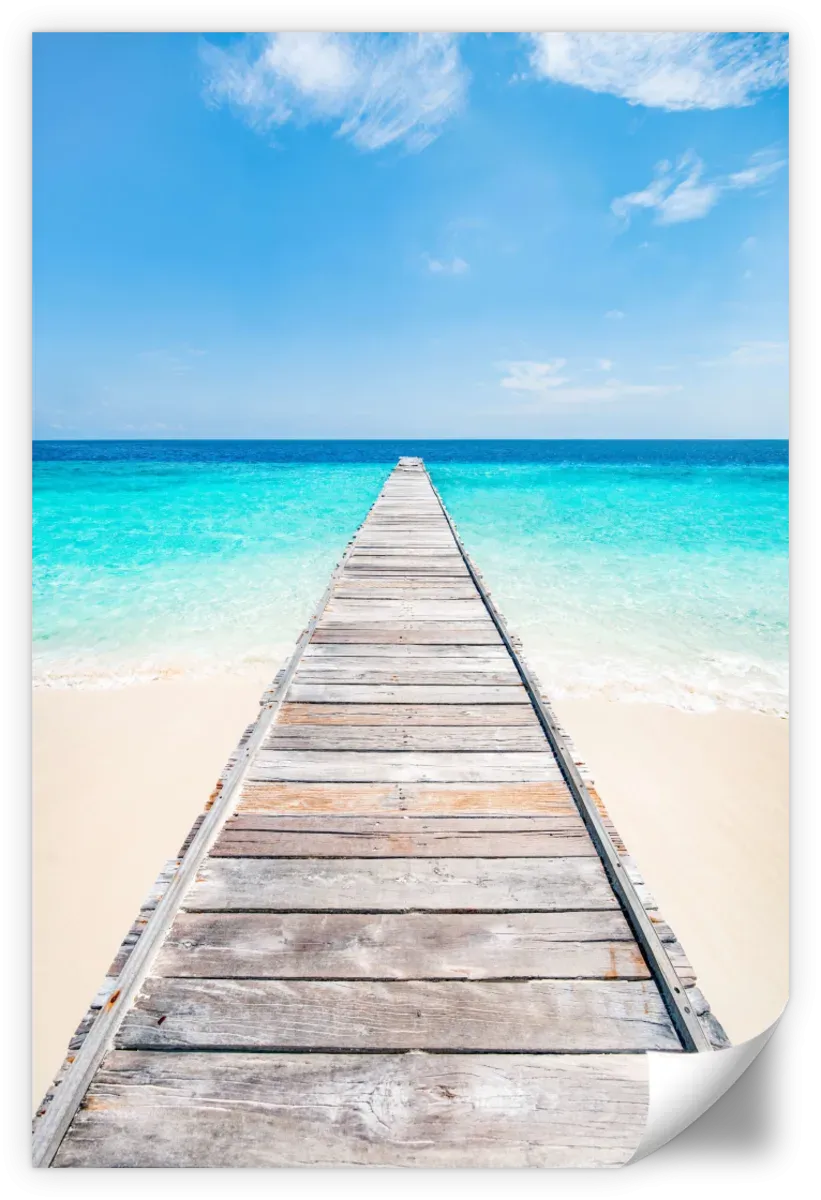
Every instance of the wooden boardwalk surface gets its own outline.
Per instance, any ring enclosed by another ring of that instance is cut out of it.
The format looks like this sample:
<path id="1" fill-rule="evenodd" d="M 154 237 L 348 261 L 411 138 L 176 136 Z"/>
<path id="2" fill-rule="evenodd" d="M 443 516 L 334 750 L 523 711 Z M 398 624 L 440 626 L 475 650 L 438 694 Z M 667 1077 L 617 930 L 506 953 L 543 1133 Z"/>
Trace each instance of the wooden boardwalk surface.
<path id="1" fill-rule="evenodd" d="M 645 1050 L 703 1050 L 725 1043 L 679 944 L 666 926 L 488 599 L 420 462 L 401 459 L 333 576 L 327 596 L 237 751 L 206 810 L 135 923 L 35 1122 L 35 1162 L 55 1166 L 613 1165 L 627 1160 L 639 1141 L 647 1112 Z"/>

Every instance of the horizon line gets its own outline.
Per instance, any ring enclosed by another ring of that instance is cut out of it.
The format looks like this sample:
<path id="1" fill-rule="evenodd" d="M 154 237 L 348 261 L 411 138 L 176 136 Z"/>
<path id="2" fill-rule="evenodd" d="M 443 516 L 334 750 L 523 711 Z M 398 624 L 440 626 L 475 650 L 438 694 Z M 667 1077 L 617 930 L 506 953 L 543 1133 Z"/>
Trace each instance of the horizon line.
<path id="1" fill-rule="evenodd" d="M 66 438 L 32 437 L 32 444 L 45 443 L 99 443 L 114 442 L 155 443 L 162 444 L 184 442 L 303 442 L 319 443 L 336 442 L 342 443 L 369 442 L 379 443 L 392 442 L 512 442 L 522 443 L 545 442 L 618 442 L 622 441 L 639 442 L 711 442 L 758 441 L 789 442 L 789 435 L 773 436 L 752 436 L 736 435 L 732 436 L 614 437 L 541 437 L 521 438 L 499 437 L 429 437 L 416 435 L 411 436 L 357 437 L 192 437 L 86 437 Z"/>

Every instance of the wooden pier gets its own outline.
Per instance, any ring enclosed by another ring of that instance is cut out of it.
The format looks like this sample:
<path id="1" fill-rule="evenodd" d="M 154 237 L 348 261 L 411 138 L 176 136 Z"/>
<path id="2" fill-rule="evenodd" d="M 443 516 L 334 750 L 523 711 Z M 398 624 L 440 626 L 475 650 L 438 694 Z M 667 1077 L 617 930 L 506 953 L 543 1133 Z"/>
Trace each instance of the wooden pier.
<path id="1" fill-rule="evenodd" d="M 43 1166 L 613 1166 L 629 1159 L 642 1135 L 648 1105 L 645 1051 L 702 1052 L 726 1043 L 679 944 L 663 920 L 461 543 L 420 459 L 401 459 L 335 571 L 325 597 L 236 751 L 203 814 L 140 913 L 35 1120 L 34 1159 Z"/>

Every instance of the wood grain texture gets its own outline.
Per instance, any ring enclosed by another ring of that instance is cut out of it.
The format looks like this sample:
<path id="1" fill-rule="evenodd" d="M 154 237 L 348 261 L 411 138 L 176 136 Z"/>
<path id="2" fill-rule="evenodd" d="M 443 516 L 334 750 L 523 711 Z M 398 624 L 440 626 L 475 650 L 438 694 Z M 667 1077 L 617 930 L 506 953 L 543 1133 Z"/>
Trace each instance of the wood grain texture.
<path id="1" fill-rule="evenodd" d="M 464 834 L 468 837 L 478 833 L 503 835 L 539 832 L 552 833 L 583 833 L 585 828 L 579 814 L 570 813 L 559 815 L 450 815 L 432 814 L 425 816 L 402 814 L 375 815 L 323 814 L 275 814 L 263 812 L 241 811 L 226 823 L 226 830 L 260 830 L 270 832 L 318 832 L 360 834 Z"/>
<path id="2" fill-rule="evenodd" d="M 529 705 L 526 692 L 520 684 L 494 685 L 449 686 L 444 684 L 414 685 L 392 684 L 294 683 L 289 690 L 288 699 L 293 702 L 332 703 L 442 704 L 451 703 L 464 705 L 483 704 L 514 704 Z"/>
<path id="3" fill-rule="evenodd" d="M 327 684 L 418 686 L 452 687 L 519 686 L 519 677 L 511 663 L 497 662 L 494 667 L 478 662 L 468 668 L 458 665 L 458 661 L 436 660 L 427 665 L 421 660 L 408 660 L 402 661 L 339 659 L 308 663 L 296 673 L 294 685 Z"/>
<path id="4" fill-rule="evenodd" d="M 274 860 L 209 858 L 202 864 L 198 877 L 185 898 L 184 907 L 189 910 L 212 911 L 342 910 L 355 911 L 517 910 L 550 911 L 619 908 L 598 858 L 575 858 L 487 859 L 473 858 L 409 859 L 284 859 Z"/>
<path id="5" fill-rule="evenodd" d="M 320 644 L 310 643 L 303 656 L 305 661 L 352 659 L 362 660 L 371 658 L 403 661 L 421 659 L 429 662 L 433 660 L 457 660 L 511 661 L 503 644 L 483 646 L 446 644 L 425 646 L 379 644 Z"/>
<path id="6" fill-rule="evenodd" d="M 389 653 L 357 655 L 352 653 L 310 656 L 301 665 L 301 674 L 308 680 L 326 679 L 332 682 L 371 682 L 370 674 L 397 676 L 395 681 L 426 682 L 419 676 L 433 676 L 433 683 L 461 682 L 448 677 L 452 675 L 469 675 L 465 682 L 514 683 L 520 680 L 514 664 L 509 658 L 493 654 L 479 655 L 475 653 L 442 655 L 426 654 L 424 648 L 405 646 L 400 654 Z M 417 653 L 408 653 L 413 648 Z"/>
<path id="7" fill-rule="evenodd" d="M 329 643 L 342 644 L 368 643 L 373 644 L 453 645 L 502 645 L 498 632 L 488 617 L 481 620 L 454 622 L 418 622 L 402 621 L 377 623 L 320 621 L 311 641 L 316 645 Z"/>
<path id="8" fill-rule="evenodd" d="M 616 1166 L 629 1161 L 644 1131 L 648 1106 L 647 1064 L 644 1055 L 402 1055 L 166 1053 L 115 1051 L 107 1057 L 58 1155 L 56 1166 L 132 1167 L 336 1167 L 340 1166 L 471 1167 L 533 1167 Z"/>
<path id="9" fill-rule="evenodd" d="M 394 556 L 389 557 L 361 552 L 352 557 L 345 569 L 345 577 L 353 577 L 360 571 L 390 575 L 411 572 L 418 575 L 461 578 L 468 577 L 469 573 L 461 559 L 428 557 Z"/>
<path id="10" fill-rule="evenodd" d="M 430 560 L 436 558 L 444 558 L 454 561 L 463 561 L 456 544 L 452 539 L 448 542 L 430 525 L 412 530 L 393 524 L 381 530 L 367 531 L 355 539 L 351 547 L 352 553 L 370 558 L 400 557 L 411 562 L 415 559 Z"/>
<path id="11" fill-rule="evenodd" d="M 316 751 L 359 750 L 411 751 L 508 752 L 522 751 L 553 755 L 540 728 L 508 726 L 387 726 L 389 725 L 285 725 L 274 730 L 265 743 L 266 749 L 295 750 L 307 749 Z"/>
<path id="12" fill-rule="evenodd" d="M 375 541 L 361 541 L 357 539 L 349 562 L 353 564 L 363 556 L 370 558 L 437 559 L 447 560 L 449 563 L 462 565 L 463 561 L 455 544 L 451 539 L 450 543 L 441 540 L 431 539 L 421 544 L 402 541 L 401 543 L 386 538 Z"/>
<path id="13" fill-rule="evenodd" d="M 346 784 L 246 782 L 237 809 L 240 813 L 250 811 L 285 813 L 380 813 L 403 812 L 410 814 L 483 813 L 548 814 L 554 815 L 577 814 L 577 809 L 563 780 L 545 783 L 467 785 L 463 784 L 400 784 L 392 783 Z"/>
<path id="14" fill-rule="evenodd" d="M 542 914 L 417 914 L 381 915 L 340 913 L 290 914 L 180 914 L 174 923 L 153 971 L 155 975 L 172 977 L 346 979 L 418 979 L 601 978 L 649 978 L 647 968 L 620 911 Z"/>
<path id="15" fill-rule="evenodd" d="M 310 832 L 251 830 L 231 826 L 223 831 L 211 851 L 212 857 L 317 858 L 430 858 L 453 857 L 509 858 L 594 856 L 596 852 L 586 831 L 567 832 L 537 831 L 506 833 L 480 831 L 376 832 L 344 831 L 314 831 Z"/>
<path id="16" fill-rule="evenodd" d="M 545 980 L 506 982 L 308 981 L 150 978 L 120 1027 L 115 1043 L 117 1049 L 249 1049 L 428 1050 L 550 1052 L 681 1050 L 679 1042 L 654 983 L 643 980 Z"/>
<path id="17" fill-rule="evenodd" d="M 353 580 L 346 580 L 335 589 L 335 598 L 340 599 L 367 601 L 380 600 L 427 600 L 434 601 L 475 599 L 476 594 L 472 582 L 459 583 L 454 581 L 439 583 L 426 578 L 410 588 L 404 577 L 400 577 L 399 581 L 386 583 L 381 579 L 377 582 L 368 581 L 364 584 L 358 577 Z"/>
<path id="18" fill-rule="evenodd" d="M 379 725 L 407 727 L 434 727 L 438 729 L 449 727 L 490 726 L 493 730 L 504 727 L 535 730 L 541 735 L 541 728 L 531 707 L 527 705 L 469 705 L 349 704 L 304 703 L 289 702 L 282 706 L 276 728 L 298 725 L 320 726 L 333 725 L 373 727 Z"/>
<path id="19" fill-rule="evenodd" d="M 370 622 L 407 620 L 412 621 L 435 620 L 441 622 L 452 620 L 482 619 L 485 609 L 479 599 L 430 600 L 422 599 L 377 600 L 341 599 L 331 600 L 326 610 L 328 619 L 336 622 L 351 621 L 355 623 L 364 620 Z"/>
<path id="20" fill-rule="evenodd" d="M 442 782 L 503 782 L 559 780 L 561 775 L 552 755 L 538 752 L 495 753 L 471 752 L 456 753 L 419 751 L 411 754 L 383 751 L 280 751 L 259 749 L 248 772 L 249 780 L 266 781 Z"/>

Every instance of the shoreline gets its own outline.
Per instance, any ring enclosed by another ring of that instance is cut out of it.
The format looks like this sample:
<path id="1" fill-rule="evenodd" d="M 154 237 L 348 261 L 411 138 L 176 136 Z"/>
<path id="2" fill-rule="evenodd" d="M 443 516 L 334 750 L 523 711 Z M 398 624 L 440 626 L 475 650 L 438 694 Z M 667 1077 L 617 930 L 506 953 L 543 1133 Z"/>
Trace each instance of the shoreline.
<path id="1" fill-rule="evenodd" d="M 38 1102 L 62 1060 L 68 1042 L 164 861 L 175 855 L 282 660 L 280 655 L 252 668 L 191 678 L 181 677 L 110 688 L 34 688 L 34 1104 Z M 733 1043 L 748 1039 L 776 1019 L 786 999 L 788 936 L 788 718 L 727 709 L 698 714 L 652 703 L 551 697 L 557 715 L 591 770 L 606 808 L 699 975 L 699 983 Z M 82 913 L 81 937 L 66 935 L 65 913 Z"/>
<path id="2" fill-rule="evenodd" d="M 660 676 L 657 687 L 648 683 L 631 685 L 623 677 L 578 683 L 580 668 L 576 666 L 560 679 L 551 673 L 552 647 L 537 644 L 532 637 L 528 639 L 528 658 L 539 670 L 543 694 L 558 702 L 595 701 L 602 700 L 623 705 L 663 707 L 687 714 L 709 715 L 721 712 L 749 713 L 789 721 L 788 689 L 769 704 L 757 704 L 732 693 L 710 693 L 702 688 Z M 66 671 L 42 671 L 33 674 L 32 689 L 35 695 L 51 691 L 108 693 L 164 682 L 198 683 L 227 676 L 255 679 L 268 670 L 271 677 L 290 660 L 296 637 L 270 647 L 265 655 L 255 654 L 233 659 L 217 658 L 183 662 L 164 666 L 139 664 L 129 668 L 101 667 L 73 673 Z"/>

